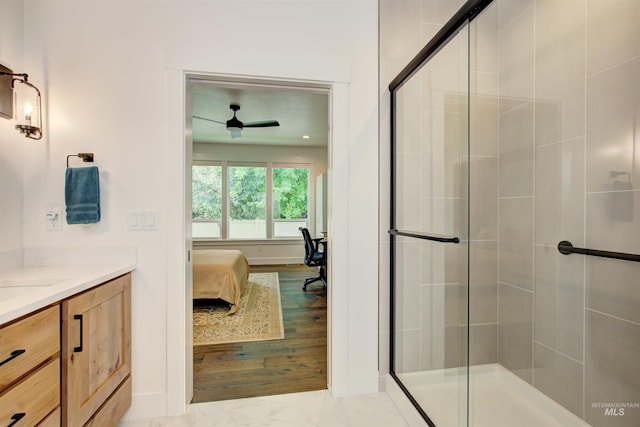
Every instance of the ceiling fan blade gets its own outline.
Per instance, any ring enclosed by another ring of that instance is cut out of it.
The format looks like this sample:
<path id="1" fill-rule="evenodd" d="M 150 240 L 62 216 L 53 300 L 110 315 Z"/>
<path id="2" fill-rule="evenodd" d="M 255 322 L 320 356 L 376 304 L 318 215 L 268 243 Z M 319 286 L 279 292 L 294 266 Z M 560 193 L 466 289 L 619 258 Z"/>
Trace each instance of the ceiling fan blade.
<path id="1" fill-rule="evenodd" d="M 223 122 L 207 118 L 199 116 L 194 116 L 196 115 L 192 116 L 194 118 L 203 120 L 217 123 L 222 124 L 226 124 L 226 122 Z"/>
<path id="2" fill-rule="evenodd" d="M 276 120 L 267 120 L 267 121 L 245 122 L 243 122 L 243 127 L 246 128 L 270 127 L 279 126 L 280 126 L 279 122 Z"/>

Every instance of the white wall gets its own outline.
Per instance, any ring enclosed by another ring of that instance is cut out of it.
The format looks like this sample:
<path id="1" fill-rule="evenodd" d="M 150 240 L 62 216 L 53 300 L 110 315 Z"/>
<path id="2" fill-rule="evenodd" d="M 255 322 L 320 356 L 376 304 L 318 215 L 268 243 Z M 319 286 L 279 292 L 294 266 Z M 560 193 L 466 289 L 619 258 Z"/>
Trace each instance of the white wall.
<path id="1" fill-rule="evenodd" d="M 138 267 L 133 275 L 133 405 L 127 416 L 137 418 L 179 413 L 184 410 L 188 333 L 185 327 L 185 219 L 184 72 L 191 72 L 335 82 L 333 111 L 345 119 L 332 133 L 337 148 L 331 153 L 334 179 L 340 181 L 333 194 L 335 235 L 333 254 L 341 260 L 333 267 L 332 300 L 332 322 L 341 321 L 331 348 L 333 393 L 343 395 L 377 390 L 377 269 L 369 268 L 377 256 L 377 185 L 378 148 L 377 143 L 377 1 L 173 1 L 165 0 L 109 1 L 25 0 L 24 63 L 36 84 L 41 84 L 48 109 L 48 127 L 44 141 L 25 145 L 24 246 L 137 245 Z M 48 201 L 62 203 L 64 162 L 67 154 L 94 151 L 101 174 L 102 221 L 91 227 L 65 227 L 61 232 L 46 232 L 44 213 Z M 159 231 L 129 232 L 126 225 L 127 210 L 152 210 L 159 212 Z"/>
<path id="2" fill-rule="evenodd" d="M 5 118 L 0 118 L 0 203 L 2 207 L 0 211 L 0 253 L 4 253 L 11 262 L 19 262 L 21 254 L 22 243 L 23 181 L 23 151 L 26 144 L 33 144 L 33 141 L 22 136 L 15 130 L 13 121 Z M 0 3 L 0 63 L 18 73 L 25 72 L 22 65 L 23 61 L 23 11 L 22 0 L 5 0 Z"/>

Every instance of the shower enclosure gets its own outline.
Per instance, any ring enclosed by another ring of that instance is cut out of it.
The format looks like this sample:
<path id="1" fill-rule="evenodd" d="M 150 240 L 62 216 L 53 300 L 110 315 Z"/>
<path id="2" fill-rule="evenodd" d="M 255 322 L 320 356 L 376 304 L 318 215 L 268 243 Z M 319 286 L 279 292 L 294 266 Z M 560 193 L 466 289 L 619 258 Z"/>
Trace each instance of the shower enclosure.
<path id="1" fill-rule="evenodd" d="M 391 375 L 429 426 L 640 426 L 640 191 L 637 186 L 636 122 L 640 122 L 640 0 L 475 0 L 466 2 L 391 83 L 391 256 Z"/>

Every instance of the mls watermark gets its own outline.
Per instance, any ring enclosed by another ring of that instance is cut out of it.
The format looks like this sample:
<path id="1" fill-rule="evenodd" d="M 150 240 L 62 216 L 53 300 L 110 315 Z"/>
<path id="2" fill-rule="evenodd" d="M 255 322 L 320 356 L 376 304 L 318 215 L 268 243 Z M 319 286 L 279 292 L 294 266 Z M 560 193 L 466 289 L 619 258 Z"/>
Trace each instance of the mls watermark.
<path id="1" fill-rule="evenodd" d="M 626 411 L 630 409 L 636 409 L 640 408 L 640 403 L 620 402 L 599 402 L 591 404 L 592 408 L 600 408 L 604 410 L 604 416 L 624 416 Z"/>

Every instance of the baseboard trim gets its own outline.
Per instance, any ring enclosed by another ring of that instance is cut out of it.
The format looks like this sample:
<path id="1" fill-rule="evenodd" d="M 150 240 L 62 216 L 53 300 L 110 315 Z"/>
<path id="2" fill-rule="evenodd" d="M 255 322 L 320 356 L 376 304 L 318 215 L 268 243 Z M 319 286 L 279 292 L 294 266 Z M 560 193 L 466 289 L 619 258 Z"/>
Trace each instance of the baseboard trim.
<path id="1" fill-rule="evenodd" d="M 277 265 L 298 264 L 302 264 L 302 257 L 248 257 L 247 259 L 250 265 Z"/>
<path id="2" fill-rule="evenodd" d="M 125 420 L 135 420 L 162 417 L 167 416 L 167 394 L 158 392 L 157 393 L 137 394 L 132 394 L 132 402 L 131 406 L 122 419 Z"/>
<path id="3" fill-rule="evenodd" d="M 340 384 L 334 384 L 331 390 L 333 396 L 338 398 L 352 396 L 376 393 L 378 392 L 378 372 L 376 371 L 369 374 L 364 373 L 360 374 L 351 374 L 346 379 L 342 380 L 338 378 Z"/>
<path id="4" fill-rule="evenodd" d="M 378 379 L 378 388 L 379 392 L 386 392 L 386 380 L 387 374 L 382 374 L 384 375 L 380 375 Z"/>

